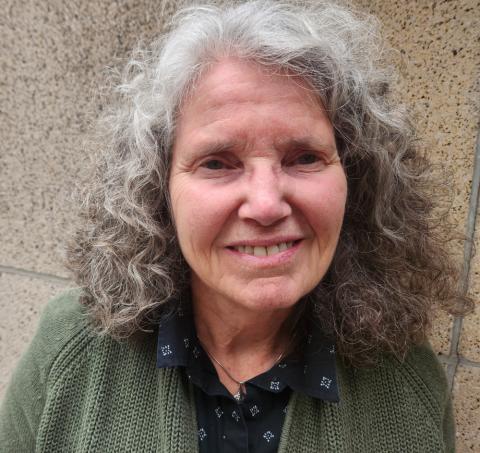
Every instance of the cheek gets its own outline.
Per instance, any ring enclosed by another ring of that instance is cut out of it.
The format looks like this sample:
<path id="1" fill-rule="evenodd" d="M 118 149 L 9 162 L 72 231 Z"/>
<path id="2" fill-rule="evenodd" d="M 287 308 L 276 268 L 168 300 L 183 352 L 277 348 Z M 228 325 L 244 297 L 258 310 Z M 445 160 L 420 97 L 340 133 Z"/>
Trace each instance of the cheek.
<path id="1" fill-rule="evenodd" d="M 185 255 L 189 255 L 193 252 L 198 253 L 205 253 L 213 243 L 215 239 L 221 232 L 223 226 L 231 213 L 232 202 L 224 191 L 212 189 L 204 184 L 171 184 L 171 193 L 174 219 L 176 226 L 178 238 L 182 249 Z"/>
<path id="2" fill-rule="evenodd" d="M 321 242 L 337 239 L 343 222 L 347 193 L 347 185 L 344 176 L 340 175 L 339 177 L 333 178 L 326 178 L 309 191 L 304 193 L 303 199 L 308 201 L 308 206 L 305 207 L 305 212 L 310 224 L 317 233 Z"/>

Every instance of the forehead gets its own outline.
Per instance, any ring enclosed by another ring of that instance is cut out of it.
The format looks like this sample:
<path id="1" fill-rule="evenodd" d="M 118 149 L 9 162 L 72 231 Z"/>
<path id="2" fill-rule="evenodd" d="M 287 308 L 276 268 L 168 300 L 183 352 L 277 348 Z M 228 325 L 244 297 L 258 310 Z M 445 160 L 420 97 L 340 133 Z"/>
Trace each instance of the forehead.
<path id="1" fill-rule="evenodd" d="M 264 67 L 256 63 L 235 59 L 228 59 L 214 63 L 200 76 L 179 110 L 173 146 L 174 159 L 180 155 L 186 158 L 191 155 L 201 154 L 215 146 L 224 146 L 227 142 L 230 147 L 260 150 L 270 148 L 279 142 L 297 140 L 302 142 L 316 143 L 335 152 L 336 147 L 332 125 L 321 102 L 309 84 L 300 77 L 287 72 Z"/>
<path id="2" fill-rule="evenodd" d="M 190 91 L 189 95 L 182 104 L 179 110 L 179 117 L 184 118 L 204 114 L 212 109 L 227 108 L 233 104 L 238 105 L 244 103 L 278 104 L 286 102 L 297 104 L 303 108 L 308 107 L 316 109 L 323 109 L 321 102 L 308 82 L 296 75 L 285 70 L 267 67 L 254 62 L 235 59 L 226 59 L 213 63 L 199 78 Z"/>

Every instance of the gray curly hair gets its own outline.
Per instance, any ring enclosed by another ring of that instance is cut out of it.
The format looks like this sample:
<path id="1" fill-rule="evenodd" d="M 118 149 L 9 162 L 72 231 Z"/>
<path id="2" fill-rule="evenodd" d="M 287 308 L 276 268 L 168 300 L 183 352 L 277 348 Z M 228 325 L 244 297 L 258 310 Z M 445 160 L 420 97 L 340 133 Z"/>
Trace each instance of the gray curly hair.
<path id="1" fill-rule="evenodd" d="M 117 338 L 124 338 L 154 325 L 169 301 L 183 294 L 189 288 L 189 269 L 180 252 L 169 206 L 168 179 L 177 110 L 203 72 L 217 60 L 232 56 L 301 76 L 310 83 L 324 104 L 334 128 L 337 144 L 349 185 L 345 218 L 338 247 L 328 273 L 306 299 L 327 333 L 335 336 L 338 352 L 355 365 L 371 364 L 381 351 L 403 356 L 411 344 L 424 340 L 433 303 L 450 309 L 468 304 L 457 293 L 454 268 L 439 234 L 430 221 L 433 207 L 428 176 L 429 166 L 418 151 L 414 130 L 403 107 L 393 102 L 389 93 L 394 74 L 384 62 L 384 50 L 375 19 L 332 3 L 316 1 L 307 7 L 270 1 L 251 1 L 231 6 L 197 6 L 184 9 L 175 16 L 169 31 L 146 50 L 136 50 L 116 87 L 116 101 L 102 118 L 102 134 L 109 139 L 102 143 L 102 156 L 96 175 L 84 198 L 78 228 L 68 248 L 67 262 L 83 292 L 82 299 L 100 330 Z"/>

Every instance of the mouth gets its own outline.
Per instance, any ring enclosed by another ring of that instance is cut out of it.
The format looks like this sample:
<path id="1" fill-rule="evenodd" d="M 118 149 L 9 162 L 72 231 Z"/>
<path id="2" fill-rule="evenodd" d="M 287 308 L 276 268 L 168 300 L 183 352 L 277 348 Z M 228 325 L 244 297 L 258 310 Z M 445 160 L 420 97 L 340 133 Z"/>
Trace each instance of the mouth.
<path id="1" fill-rule="evenodd" d="M 233 250 L 237 252 L 249 255 L 259 257 L 272 256 L 280 253 L 290 249 L 297 245 L 301 240 L 296 240 L 294 241 L 282 242 L 266 246 L 258 245 L 252 246 L 248 245 L 244 245 L 230 246 L 226 248 Z"/>

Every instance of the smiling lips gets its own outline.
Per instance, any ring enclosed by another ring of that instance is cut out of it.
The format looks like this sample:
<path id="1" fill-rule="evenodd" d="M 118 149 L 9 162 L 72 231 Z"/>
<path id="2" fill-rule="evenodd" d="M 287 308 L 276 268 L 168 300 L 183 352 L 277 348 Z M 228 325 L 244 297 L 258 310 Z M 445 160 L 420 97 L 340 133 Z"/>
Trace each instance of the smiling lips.
<path id="1" fill-rule="evenodd" d="M 290 241 L 288 242 L 281 242 L 277 244 L 266 246 L 259 246 L 241 245 L 229 247 L 231 249 L 237 251 L 237 252 L 259 257 L 270 256 L 275 255 L 291 248 L 300 241 Z"/>

